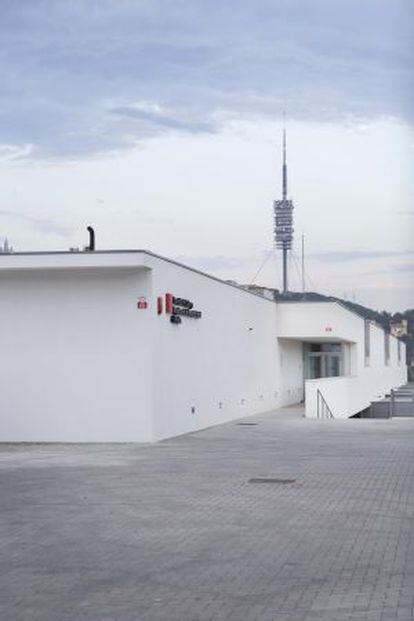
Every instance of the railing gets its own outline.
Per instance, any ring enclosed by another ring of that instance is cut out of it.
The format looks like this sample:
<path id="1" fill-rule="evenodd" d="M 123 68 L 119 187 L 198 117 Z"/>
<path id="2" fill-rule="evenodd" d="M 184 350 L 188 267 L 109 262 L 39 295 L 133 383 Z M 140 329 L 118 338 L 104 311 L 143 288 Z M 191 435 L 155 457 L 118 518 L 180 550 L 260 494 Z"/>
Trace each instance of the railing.
<path id="1" fill-rule="evenodd" d="M 390 390 L 389 407 L 389 417 L 391 418 L 394 416 L 405 415 L 409 414 L 410 415 L 414 415 L 414 390 L 406 386 L 404 386 L 399 388 Z"/>
<path id="2" fill-rule="evenodd" d="M 326 419 L 333 419 L 334 416 L 328 404 L 319 389 L 317 389 L 317 418 Z"/>
<path id="3" fill-rule="evenodd" d="M 395 393 L 394 389 L 391 389 L 390 393 L 389 408 L 389 418 L 391 418 L 394 416 L 395 410 Z"/>

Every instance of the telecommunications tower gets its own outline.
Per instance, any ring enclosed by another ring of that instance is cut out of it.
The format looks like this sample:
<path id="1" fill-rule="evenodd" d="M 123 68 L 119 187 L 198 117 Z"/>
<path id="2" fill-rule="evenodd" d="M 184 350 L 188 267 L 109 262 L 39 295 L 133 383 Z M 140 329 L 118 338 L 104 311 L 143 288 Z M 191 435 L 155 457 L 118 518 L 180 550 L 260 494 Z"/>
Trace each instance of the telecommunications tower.
<path id="1" fill-rule="evenodd" d="M 283 131 L 283 156 L 282 179 L 282 199 L 274 201 L 273 205 L 274 215 L 274 237 L 276 248 L 281 249 L 283 254 L 283 293 L 287 293 L 288 289 L 288 252 L 291 248 L 293 239 L 293 202 L 287 198 L 287 173 L 286 150 L 286 130 L 284 126 Z"/>

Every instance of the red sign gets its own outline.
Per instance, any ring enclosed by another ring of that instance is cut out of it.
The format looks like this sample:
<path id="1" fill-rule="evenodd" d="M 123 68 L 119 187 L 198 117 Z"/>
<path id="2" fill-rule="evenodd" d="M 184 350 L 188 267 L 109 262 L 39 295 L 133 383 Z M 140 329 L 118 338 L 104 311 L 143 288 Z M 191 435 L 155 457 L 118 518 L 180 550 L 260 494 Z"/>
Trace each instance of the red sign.
<path id="1" fill-rule="evenodd" d="M 142 296 L 138 298 L 137 303 L 137 308 L 140 309 L 145 309 L 148 307 L 148 303 L 146 297 Z"/>
<path id="2" fill-rule="evenodd" d="M 174 297 L 173 294 L 169 293 L 166 293 L 165 296 L 165 312 L 169 314 L 172 313 L 173 307 L 173 301 Z"/>

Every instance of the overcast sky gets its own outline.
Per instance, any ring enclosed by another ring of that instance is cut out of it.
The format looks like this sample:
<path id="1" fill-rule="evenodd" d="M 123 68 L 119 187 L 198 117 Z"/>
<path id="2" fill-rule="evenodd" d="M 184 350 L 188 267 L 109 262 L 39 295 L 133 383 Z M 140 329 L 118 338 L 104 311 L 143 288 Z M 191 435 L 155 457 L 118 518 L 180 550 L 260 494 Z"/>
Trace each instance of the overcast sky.
<path id="1" fill-rule="evenodd" d="M 280 257 L 272 251 L 272 201 L 281 195 L 281 134 L 283 109 L 287 114 L 289 193 L 295 204 L 295 245 L 291 260 L 291 287 L 300 289 L 300 236 L 305 233 L 307 288 L 354 299 L 379 309 L 396 310 L 414 306 L 413 105 L 413 5 L 411 0 L 17 0 L 0 0 L 0 242 L 6 235 L 17 250 L 65 249 L 87 244 L 86 225 L 95 225 L 98 248 L 147 248 L 225 278 L 280 287 Z"/>

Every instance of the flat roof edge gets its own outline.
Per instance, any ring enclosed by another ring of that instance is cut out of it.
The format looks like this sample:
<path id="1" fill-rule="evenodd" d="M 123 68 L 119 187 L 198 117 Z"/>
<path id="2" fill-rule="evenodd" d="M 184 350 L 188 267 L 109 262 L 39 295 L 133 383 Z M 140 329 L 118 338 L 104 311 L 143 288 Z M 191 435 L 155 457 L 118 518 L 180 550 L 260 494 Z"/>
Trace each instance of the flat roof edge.
<path id="1" fill-rule="evenodd" d="M 73 256 L 80 256 L 102 254 L 100 255 L 111 254 L 144 254 L 150 257 L 172 264 L 220 283 L 234 288 L 241 292 L 254 296 L 262 300 L 275 304 L 275 300 L 267 298 L 259 293 L 246 289 L 239 285 L 232 283 L 193 267 L 184 264 L 176 260 L 168 258 L 148 250 L 144 249 L 111 249 L 107 250 L 81 251 L 33 251 L 4 253 L 0 253 L 0 273 L 1 271 L 1 263 L 2 257 L 25 256 L 51 256 L 55 255 L 60 256 L 64 255 Z"/>

